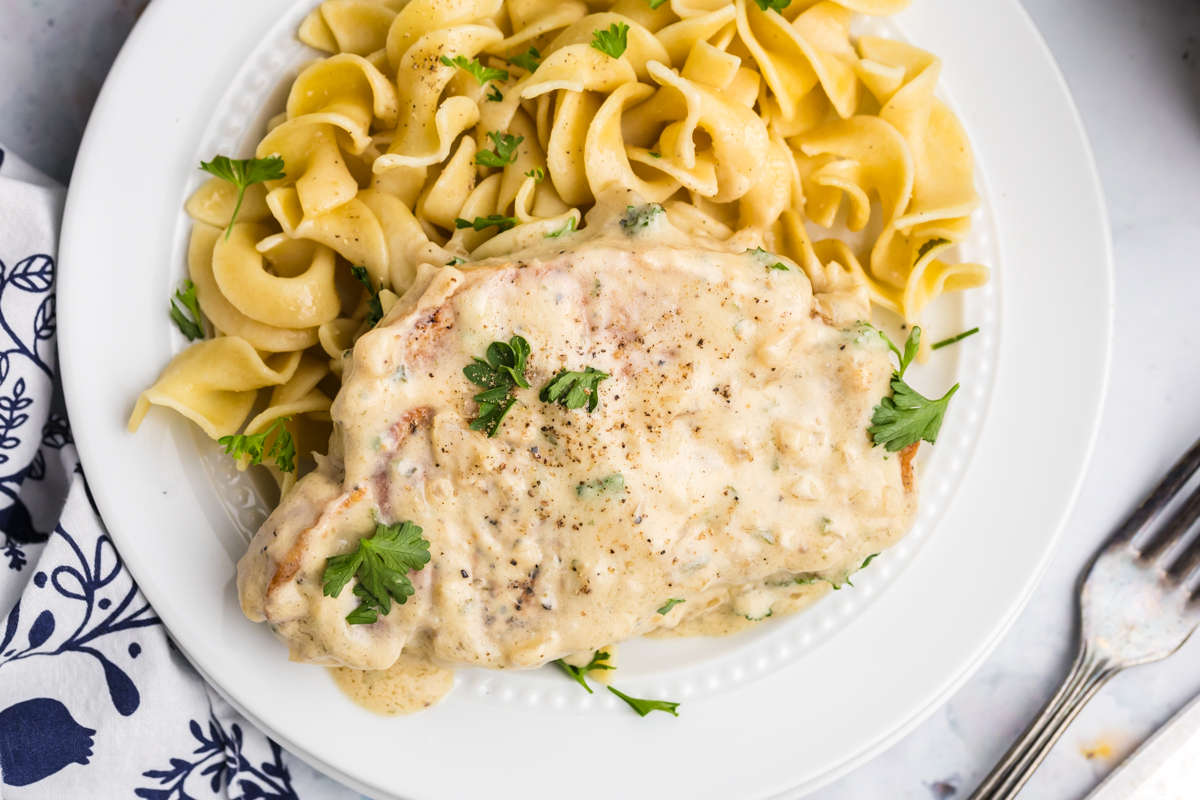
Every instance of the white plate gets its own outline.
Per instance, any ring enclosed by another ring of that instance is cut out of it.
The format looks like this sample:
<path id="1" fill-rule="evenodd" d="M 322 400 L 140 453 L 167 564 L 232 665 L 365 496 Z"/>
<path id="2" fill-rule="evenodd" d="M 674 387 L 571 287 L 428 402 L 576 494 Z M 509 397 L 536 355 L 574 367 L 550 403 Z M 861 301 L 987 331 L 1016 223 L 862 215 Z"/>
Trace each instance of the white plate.
<path id="1" fill-rule="evenodd" d="M 159 0 L 148 7 L 109 76 L 88 128 L 73 175 L 61 242 L 61 358 L 69 411 L 94 497 L 129 568 L 179 644 L 232 702 L 294 752 L 371 795 L 419 800 L 467 796 L 606 797 L 766 798 L 799 796 L 838 777 L 896 740 L 944 701 L 984 659 L 1033 592 L 1077 494 L 1094 438 L 1107 376 L 1111 333 L 1112 271 L 1106 220 L 1089 147 L 1065 86 L 1042 40 L 1015 0 L 926 0 L 878 27 L 944 57 L 943 95 L 959 113 L 975 145 L 983 205 L 962 255 L 992 265 L 996 278 L 989 287 L 941 302 L 934 324 L 944 333 L 979 324 L 984 333 L 940 353 L 916 380 L 931 390 L 962 381 L 938 445 L 922 466 L 922 517 L 910 537 L 813 610 L 726 640 L 638 641 L 622 648 L 621 684 L 630 694 L 682 700 L 681 718 L 632 716 L 609 695 L 588 695 L 552 670 L 521 674 L 462 671 L 455 692 L 440 707 L 408 719 L 377 718 L 345 701 L 322 669 L 286 663 L 284 648 L 240 614 L 233 568 L 265 509 L 257 491 L 184 424 L 156 410 L 136 437 L 123 427 L 137 395 L 184 344 L 166 316 L 167 297 L 185 272 L 186 196 L 200 181 L 199 158 L 248 153 L 306 51 L 293 34 L 313 0 Z"/>

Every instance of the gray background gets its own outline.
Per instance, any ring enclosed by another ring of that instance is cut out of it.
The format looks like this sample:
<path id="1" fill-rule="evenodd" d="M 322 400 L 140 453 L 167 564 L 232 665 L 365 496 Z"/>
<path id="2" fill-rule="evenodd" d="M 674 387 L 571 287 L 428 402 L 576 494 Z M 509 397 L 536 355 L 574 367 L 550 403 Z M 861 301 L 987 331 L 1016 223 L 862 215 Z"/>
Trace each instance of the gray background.
<path id="1" fill-rule="evenodd" d="M 1078 103 L 1095 150 L 1111 218 L 1117 265 L 1116 334 L 1112 378 L 1095 459 L 1062 547 L 1035 598 L 989 661 L 945 707 L 884 755 L 815 795 L 819 800 L 940 800 L 964 798 L 1051 692 L 1073 653 L 1074 580 L 1093 549 L 1180 452 L 1200 434 L 1200 373 L 1196 300 L 1200 295 L 1200 95 L 1196 63 L 1200 58 L 1200 4 L 1190 0 L 1025 0 L 1025 5 L 1053 49 Z M 68 182 L 78 144 L 105 74 L 145 4 L 140 0 L 0 0 L 0 143 L 59 181 Z M 1198 638 L 1168 661 L 1136 669 L 1116 678 L 1084 711 L 1022 795 L 1023 800 L 1082 798 L 1130 751 L 1200 690 L 1200 642 Z M 1021 442 L 1017 446 L 1034 459 L 1040 442 Z M 1071 342 L 1046 342 L 1070 359 Z M 1013 125 L 1037 125 L 1037 118 L 1011 120 Z M 987 564 L 964 564 L 963 569 L 988 570 Z M 1030 386 L 1031 404 L 1039 388 Z"/>

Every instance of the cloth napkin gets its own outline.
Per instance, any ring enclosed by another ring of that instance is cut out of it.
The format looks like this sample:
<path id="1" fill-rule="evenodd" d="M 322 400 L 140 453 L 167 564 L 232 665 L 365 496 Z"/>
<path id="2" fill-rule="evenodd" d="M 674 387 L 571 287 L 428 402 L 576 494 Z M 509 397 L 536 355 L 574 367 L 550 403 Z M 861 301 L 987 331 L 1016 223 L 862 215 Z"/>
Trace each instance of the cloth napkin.
<path id="1" fill-rule="evenodd" d="M 125 567 L 95 508 L 75 448 L 56 373 L 55 258 L 65 190 L 0 147 L 0 798 L 7 800 L 76 800 L 138 797 L 153 800 L 257 800 L 357 800 L 361 796 L 313 770 L 249 723 L 203 681 L 178 650 Z"/>

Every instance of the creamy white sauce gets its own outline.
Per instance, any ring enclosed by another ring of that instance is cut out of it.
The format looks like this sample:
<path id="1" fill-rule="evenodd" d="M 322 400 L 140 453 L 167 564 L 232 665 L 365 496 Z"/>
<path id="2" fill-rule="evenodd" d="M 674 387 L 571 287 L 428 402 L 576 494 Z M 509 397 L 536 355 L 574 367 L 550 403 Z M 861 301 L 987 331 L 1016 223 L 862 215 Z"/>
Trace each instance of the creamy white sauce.
<path id="1" fill-rule="evenodd" d="M 389 668 L 413 637 L 427 638 L 429 657 L 442 667 L 528 668 L 654 631 L 720 635 L 802 607 L 829 589 L 827 582 L 796 583 L 817 576 L 841 582 L 869 556 L 894 544 L 911 526 L 917 497 L 899 457 L 872 447 L 866 429 L 892 373 L 885 344 L 851 326 L 831 326 L 814 312 L 811 285 L 799 268 L 768 270 L 760 256 L 698 250 L 660 214 L 631 231 L 619 224 L 624 212 L 598 207 L 585 230 L 515 256 L 465 268 L 423 268 L 417 284 L 353 350 L 333 412 L 335 431 L 328 459 L 297 485 L 259 532 L 239 567 L 239 589 L 247 616 L 269 622 L 297 660 L 375 670 Z M 374 625 L 348 626 L 343 618 L 358 602 L 348 586 L 336 599 L 323 596 L 320 583 L 327 557 L 353 549 L 358 539 L 373 532 L 375 514 L 385 522 L 411 520 L 422 527 L 432 555 L 428 565 L 410 575 L 417 593 Z M 478 411 L 462 369 L 493 342 L 527 338 L 532 350 L 526 373 L 530 383 L 494 439 L 466 428 Z M 613 376 L 600 384 L 601 407 L 595 414 L 540 402 L 536 392 L 563 367 L 580 371 L 589 365 Z M 671 598 L 685 601 L 659 614 Z"/>
<path id="2" fill-rule="evenodd" d="M 454 671 L 437 667 L 421 654 L 403 652 L 391 666 L 383 670 L 364 670 L 347 667 L 330 667 L 329 671 L 338 687 L 356 704 L 378 714 L 392 716 L 411 714 L 434 705 L 448 693 L 453 685 Z"/>

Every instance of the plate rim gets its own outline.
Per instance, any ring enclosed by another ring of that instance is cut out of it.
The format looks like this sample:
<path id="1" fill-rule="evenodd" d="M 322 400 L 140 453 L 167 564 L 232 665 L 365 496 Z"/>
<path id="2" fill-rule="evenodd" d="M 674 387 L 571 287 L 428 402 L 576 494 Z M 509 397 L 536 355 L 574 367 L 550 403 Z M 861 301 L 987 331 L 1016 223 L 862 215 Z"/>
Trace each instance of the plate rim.
<path id="1" fill-rule="evenodd" d="M 1077 142 L 1082 145 L 1089 180 L 1089 199 L 1095 199 L 1100 238 L 1104 296 L 1103 323 L 1104 331 L 1098 397 L 1090 411 L 1090 426 L 1069 493 L 1034 570 L 1024 581 L 1020 596 L 1010 604 L 1000 624 L 994 626 L 968 663 L 961 665 L 936 694 L 901 723 L 861 747 L 856 755 L 798 786 L 762 797 L 798 797 L 840 778 L 900 739 L 941 706 L 978 668 L 1002 640 L 1028 602 L 1059 547 L 1067 523 L 1080 495 L 1096 443 L 1108 389 L 1113 349 L 1115 278 L 1111 237 L 1100 177 L 1083 122 L 1060 68 L 1029 15 L 1017 0 L 1008 2 L 1038 46 L 1055 79 L 1055 89 L 1065 103 Z M 74 290 L 74 263 L 89 263 L 86 192 L 93 191 L 104 145 L 104 131 L 133 65 L 149 46 L 144 43 L 184 10 L 188 0 L 160 0 L 149 7 L 124 46 L 101 93 L 83 139 L 64 214 L 60 253 L 60 363 L 65 397 L 72 422 L 90 418 L 84 366 L 88 350 L 85 320 L 96 319 Z M 117 520 L 109 529 L 115 542 L 125 542 L 125 512 L 112 506 L 117 500 L 106 490 L 112 479 L 102 468 L 108 457 L 100 450 L 99 434 L 81 426 L 73 430 L 82 463 L 98 467 L 89 480 L 106 521 Z M 376 792 L 388 790 L 365 784 L 269 725 L 215 681 L 209 681 L 244 714 L 294 752 L 347 783 Z M 141 560 L 121 552 L 141 587 Z M 276 7 L 285 0 L 262 5 Z"/>

